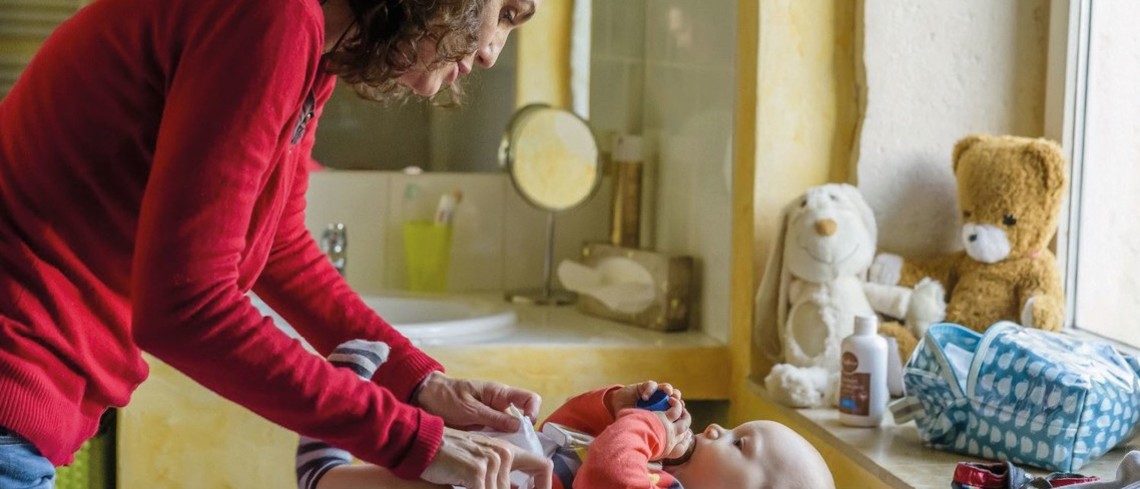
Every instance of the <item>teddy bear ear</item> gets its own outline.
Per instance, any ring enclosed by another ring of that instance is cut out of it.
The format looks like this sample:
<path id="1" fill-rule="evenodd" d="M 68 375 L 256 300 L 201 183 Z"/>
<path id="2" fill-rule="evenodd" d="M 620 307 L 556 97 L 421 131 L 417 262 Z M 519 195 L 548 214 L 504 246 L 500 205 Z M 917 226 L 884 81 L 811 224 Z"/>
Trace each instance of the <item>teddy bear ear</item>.
<path id="1" fill-rule="evenodd" d="M 1047 139 L 1039 138 L 1028 143 L 1023 152 L 1024 157 L 1036 167 L 1046 188 L 1050 190 L 1058 190 L 1062 188 L 1066 179 L 1065 171 L 1064 156 L 1061 148 L 1054 142 Z"/>
<path id="2" fill-rule="evenodd" d="M 952 171 L 956 174 L 959 163 L 961 157 L 965 152 L 976 144 L 986 139 L 986 136 L 978 135 L 969 135 L 959 140 L 954 146 L 952 158 Z"/>

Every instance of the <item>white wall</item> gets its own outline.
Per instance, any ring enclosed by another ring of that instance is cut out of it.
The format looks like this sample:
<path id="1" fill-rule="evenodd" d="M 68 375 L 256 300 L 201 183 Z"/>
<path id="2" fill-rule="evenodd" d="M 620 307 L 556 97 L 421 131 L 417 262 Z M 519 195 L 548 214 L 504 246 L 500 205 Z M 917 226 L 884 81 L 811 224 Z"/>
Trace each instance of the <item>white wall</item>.
<path id="1" fill-rule="evenodd" d="M 736 2 L 689 0 L 597 0 L 593 2 L 594 27 L 591 99 L 591 118 L 598 129 L 641 133 L 645 138 L 647 195 L 645 206 L 653 212 L 646 216 L 642 240 L 645 246 L 661 252 L 694 256 L 698 265 L 700 327 L 709 334 L 722 340 L 728 337 L 728 297 L 730 278 L 732 116 L 735 100 L 735 48 Z"/>
<path id="2" fill-rule="evenodd" d="M 879 220 L 881 248 L 907 254 L 932 254 L 958 248 L 958 222 L 954 182 L 950 167 L 951 150 L 958 139 L 972 133 L 1009 134 L 1040 137 L 1043 129 L 1044 92 L 1049 14 L 1049 0 L 906 0 L 864 0 L 863 26 L 866 105 L 858 147 L 857 181 Z"/>
<path id="3" fill-rule="evenodd" d="M 307 226 L 317 239 L 327 224 L 337 222 L 345 223 L 348 230 L 347 280 L 357 291 L 374 293 L 389 290 L 406 290 L 407 286 L 402 229 L 401 225 L 405 220 L 430 218 L 441 194 L 459 189 L 464 197 L 455 212 L 447 290 L 455 292 L 499 291 L 540 285 L 546 244 L 546 214 L 531 207 L 520 198 L 505 174 L 471 173 L 427 173 L 413 177 L 399 172 L 324 170 L 312 174 L 308 193 Z M 579 258 L 583 240 L 605 240 L 608 236 L 609 187 L 603 185 L 590 201 L 582 207 L 560 214 L 556 224 L 555 262 L 568 258 Z M 414 199 L 406 199 L 409 184 L 418 188 Z"/>

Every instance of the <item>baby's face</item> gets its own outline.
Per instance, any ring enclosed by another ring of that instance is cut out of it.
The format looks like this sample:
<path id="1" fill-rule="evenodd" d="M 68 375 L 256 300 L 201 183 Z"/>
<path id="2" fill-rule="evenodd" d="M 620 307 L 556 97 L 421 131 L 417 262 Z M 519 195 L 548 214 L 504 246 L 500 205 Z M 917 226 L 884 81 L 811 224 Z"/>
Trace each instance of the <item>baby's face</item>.
<path id="1" fill-rule="evenodd" d="M 680 465 L 668 468 L 684 486 L 700 489 L 783 487 L 825 488 L 834 486 L 828 468 L 816 450 L 795 432 L 781 424 L 769 421 L 752 421 L 729 430 L 713 423 L 693 440 L 695 445 L 689 460 Z"/>

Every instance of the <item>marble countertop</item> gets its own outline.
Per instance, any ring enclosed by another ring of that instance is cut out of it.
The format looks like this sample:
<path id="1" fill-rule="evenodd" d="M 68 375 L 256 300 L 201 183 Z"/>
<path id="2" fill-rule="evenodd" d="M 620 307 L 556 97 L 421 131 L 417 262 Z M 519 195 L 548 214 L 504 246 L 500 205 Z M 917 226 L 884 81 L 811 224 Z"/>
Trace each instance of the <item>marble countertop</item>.
<path id="1" fill-rule="evenodd" d="M 850 427 L 839 423 L 837 409 L 795 409 L 779 407 L 790 417 L 800 423 L 794 428 L 808 431 L 837 448 L 841 453 L 884 482 L 887 487 L 901 489 L 944 489 L 949 487 L 956 464 L 962 461 L 988 462 L 966 456 L 937 450 L 924 446 L 914 423 L 896 424 L 890 415 L 885 416 L 883 423 L 879 428 Z M 1104 480 L 1114 480 L 1117 466 L 1128 450 L 1140 449 L 1140 436 L 1077 471 L 1086 475 L 1095 475 Z M 1036 475 L 1045 475 L 1047 471 L 1025 467 Z M 752 385 L 752 391 L 763 396 L 760 386 Z"/>
<path id="2" fill-rule="evenodd" d="M 708 349 L 727 348 L 726 343 L 699 330 L 661 332 L 585 314 L 574 305 L 548 306 L 508 303 L 500 293 L 476 293 L 437 295 L 419 295 L 400 292 L 371 295 L 389 297 L 476 303 L 479 310 L 498 312 L 511 310 L 516 314 L 518 320 L 502 329 L 440 338 L 411 338 L 417 346 L 436 349 L 482 347 L 512 347 L 516 346 L 543 347 L 559 346 L 564 347 L 588 346 L 593 347 L 688 348 Z M 288 336 L 303 340 L 295 330 L 258 298 L 252 297 L 253 305 L 270 317 Z"/>
<path id="3" fill-rule="evenodd" d="M 584 314 L 574 306 L 543 306 L 523 304 L 507 304 L 498 295 L 478 295 L 473 297 L 487 301 L 503 301 L 506 306 L 514 309 L 518 317 L 516 324 L 501 332 L 474 339 L 464 343 L 468 345 L 584 346 L 611 347 L 633 346 L 642 347 L 670 347 L 689 348 L 726 347 L 725 343 L 702 332 L 694 330 L 673 332 L 661 332 Z M 424 342 L 422 346 L 436 346 L 429 342 Z"/>

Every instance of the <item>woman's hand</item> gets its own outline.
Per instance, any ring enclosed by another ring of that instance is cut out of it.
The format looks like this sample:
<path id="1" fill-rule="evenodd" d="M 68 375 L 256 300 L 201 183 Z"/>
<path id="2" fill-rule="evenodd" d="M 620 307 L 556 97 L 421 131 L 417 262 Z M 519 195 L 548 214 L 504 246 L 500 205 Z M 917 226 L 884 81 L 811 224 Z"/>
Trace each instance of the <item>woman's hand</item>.
<path id="1" fill-rule="evenodd" d="M 551 489 L 552 479 L 552 462 L 543 456 L 530 453 L 503 441 L 478 434 L 445 428 L 443 439 L 435 456 L 421 476 L 424 481 L 440 484 L 459 486 L 469 489 L 511 489 L 509 475 L 512 470 L 518 470 L 534 477 L 534 489 Z"/>
<path id="2" fill-rule="evenodd" d="M 496 431 L 514 433 L 520 428 L 518 420 L 504 411 L 513 404 L 533 421 L 537 418 L 541 400 L 537 394 L 526 390 L 514 388 L 501 383 L 451 378 L 440 372 L 432 372 L 424 381 L 414 400 L 417 405 L 425 410 L 442 418 L 448 426 L 468 430 L 476 430 L 486 428 Z"/>
<path id="3" fill-rule="evenodd" d="M 610 409 L 611 414 L 615 415 L 623 409 L 636 407 L 637 400 L 647 400 L 659 389 L 665 392 L 670 398 L 670 407 L 676 401 L 683 408 L 683 403 L 681 399 L 681 391 L 666 383 L 659 384 L 651 380 L 635 384 L 622 387 L 607 394 L 607 404 Z"/>

